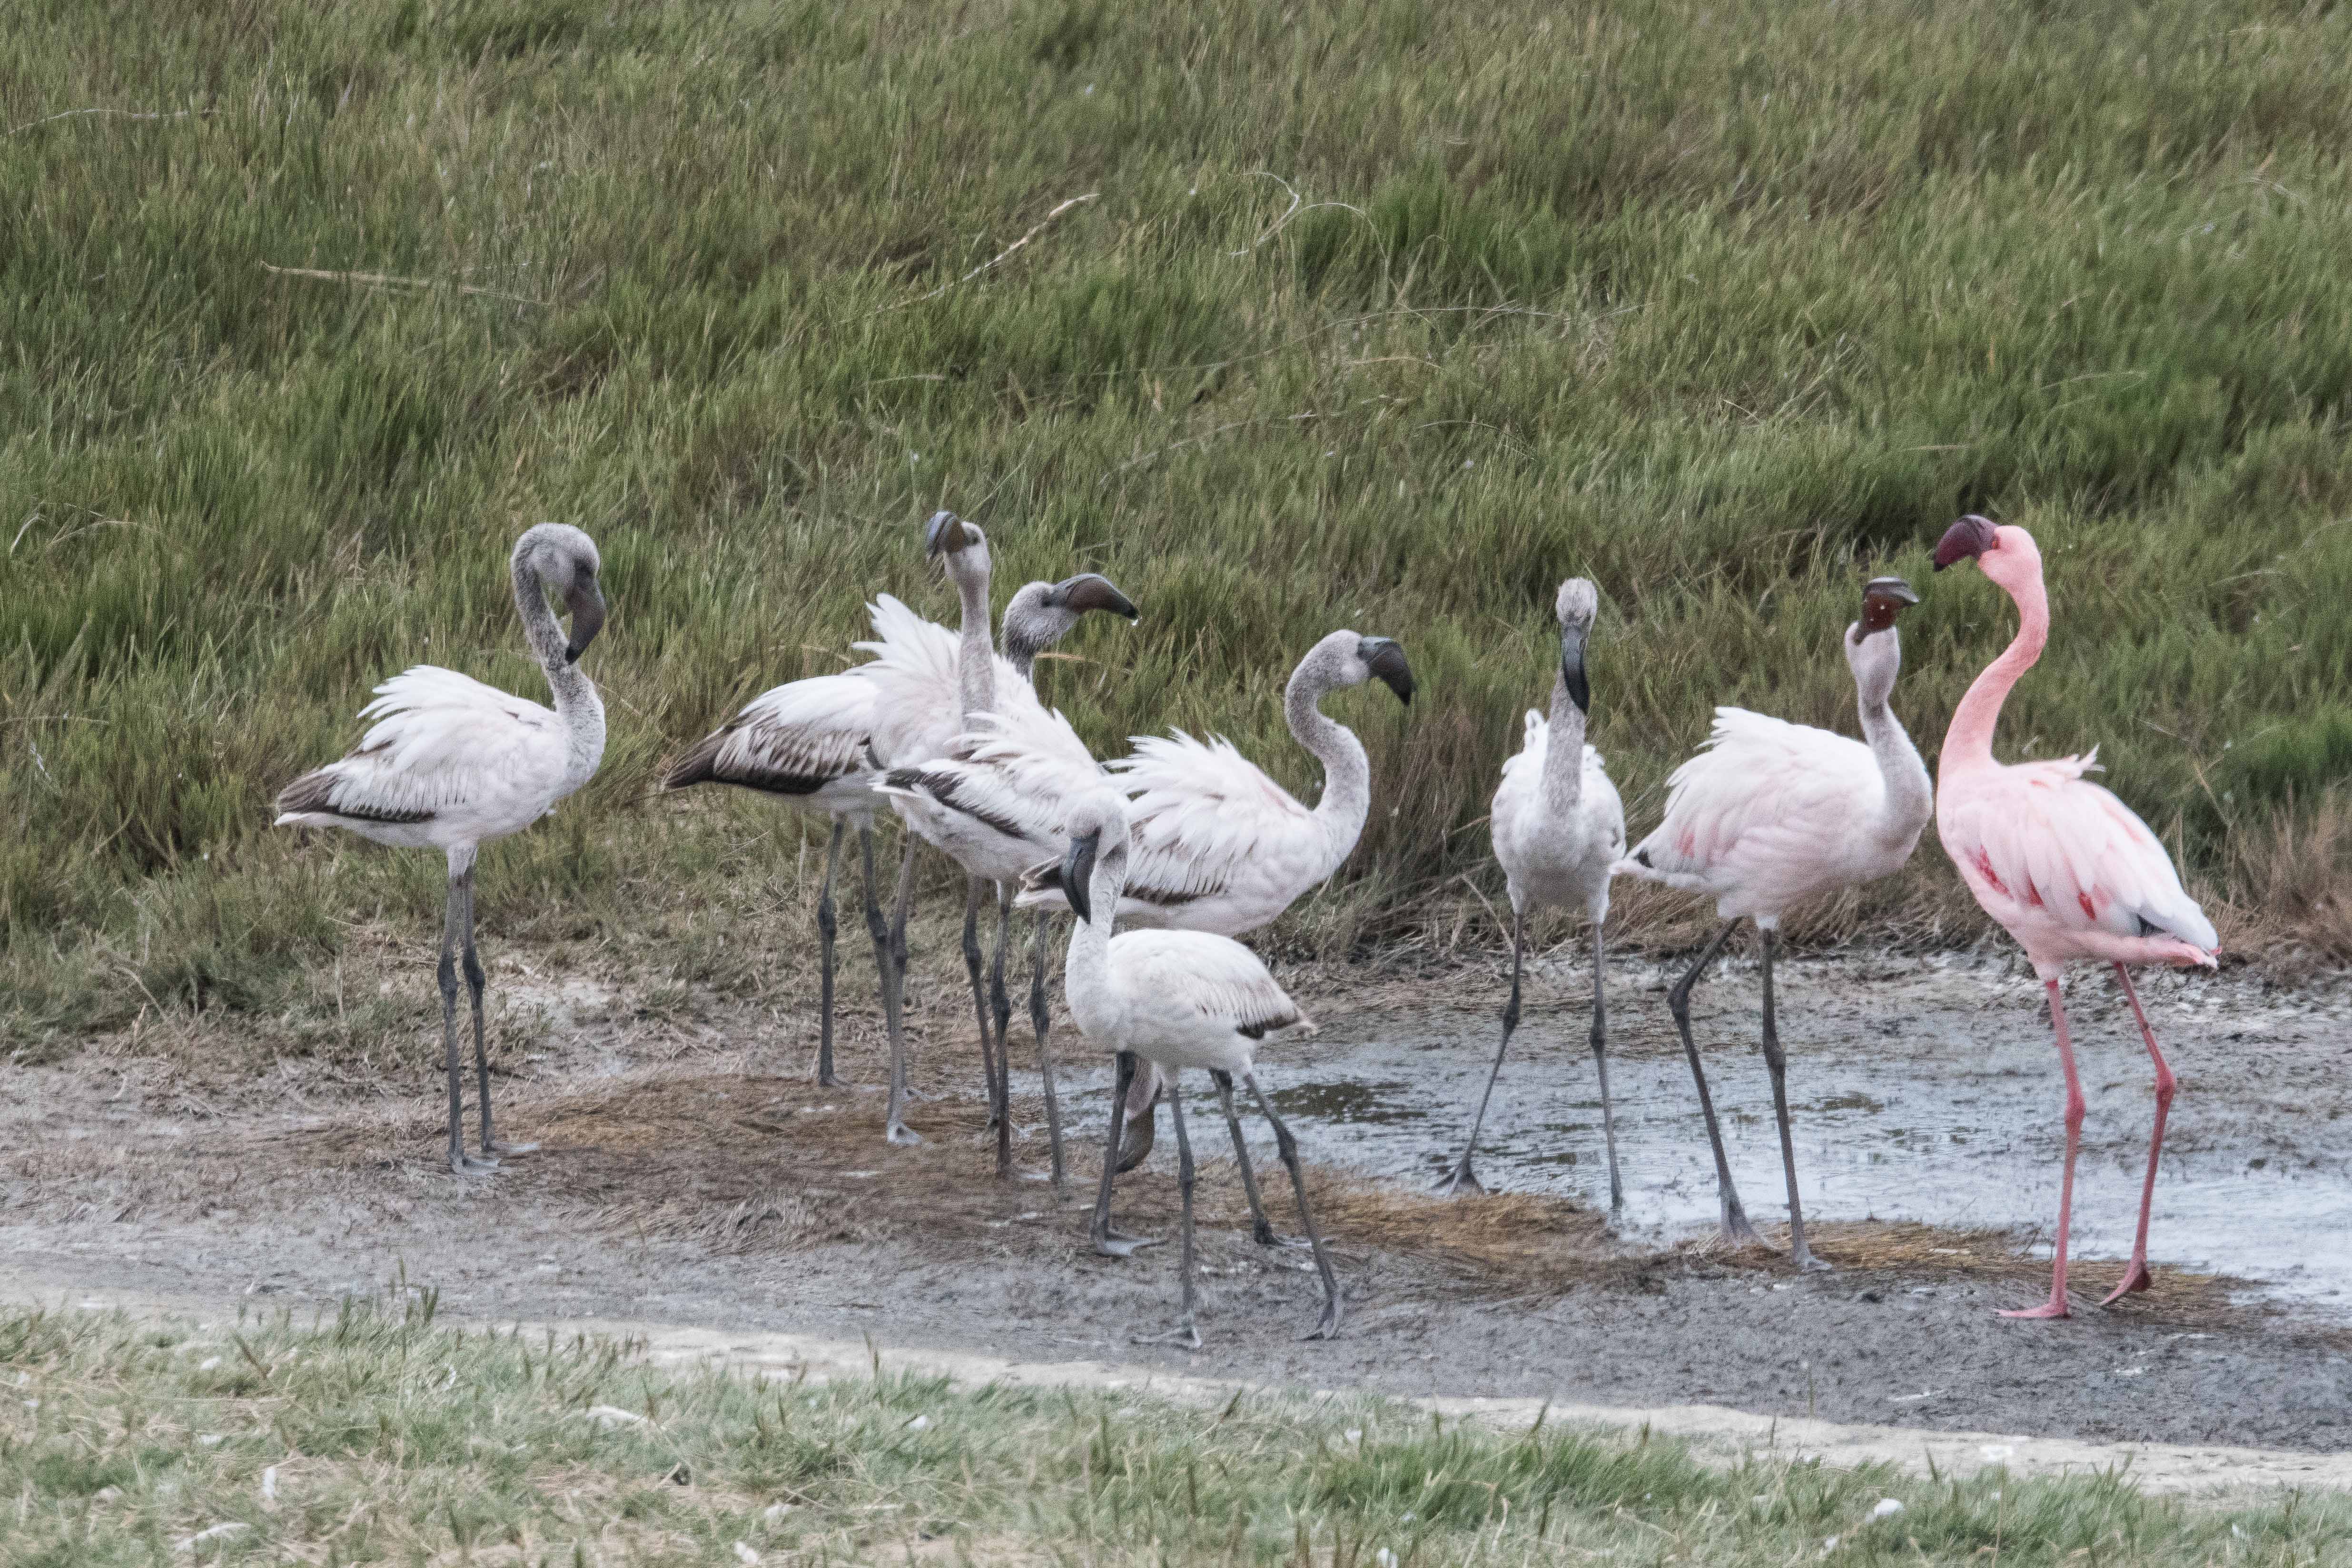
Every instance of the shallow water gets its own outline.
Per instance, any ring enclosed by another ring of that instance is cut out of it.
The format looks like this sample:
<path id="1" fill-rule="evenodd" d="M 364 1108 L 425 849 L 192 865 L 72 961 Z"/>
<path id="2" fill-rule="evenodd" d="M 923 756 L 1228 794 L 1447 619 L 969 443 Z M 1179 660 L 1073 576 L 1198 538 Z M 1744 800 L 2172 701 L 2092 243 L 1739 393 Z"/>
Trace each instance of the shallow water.
<path id="1" fill-rule="evenodd" d="M 2063 1143 L 2060 1066 L 2032 982 L 1997 984 L 1931 974 L 1858 995 L 1813 984 L 1799 966 L 1783 966 L 1779 991 L 1801 1199 L 1809 1219 L 1876 1218 L 2038 1229 L 2054 1227 Z M 2151 1261 L 2262 1281 L 2264 1293 L 2352 1315 L 2352 1113 L 2346 1114 L 2344 1026 L 2321 1017 L 2225 1006 L 2180 989 L 2147 997 L 2152 1021 L 2180 1080 L 2158 1177 L 2151 1226 Z M 1311 1159 L 1392 1178 L 1435 1181 L 1457 1155 L 1496 1039 L 1492 1018 L 1456 1012 L 1440 1021 L 1368 1014 L 1328 1019 L 1322 1038 L 1270 1051 L 1263 1075 Z M 1718 1214 L 1714 1168 L 1690 1073 L 1660 993 L 1612 977 L 1611 1079 L 1625 1201 L 1620 1234 L 1655 1241 L 1705 1232 Z M 1604 1207 L 1609 1200 L 1602 1120 L 1580 987 L 1564 976 L 1558 996 L 1529 1009 L 1490 1109 L 1477 1168 L 1489 1189 L 1557 1194 Z M 2130 1248 L 2154 1108 L 2152 1071 L 2128 1013 L 2110 984 L 2086 980 L 2067 999 L 2088 1108 L 2076 1180 L 2074 1248 L 2079 1256 L 2124 1257 Z M 1695 1024 L 1735 1179 L 1752 1221 L 1766 1228 L 1786 1223 L 1787 1203 L 1769 1077 L 1755 1044 L 1757 990 L 1751 967 L 1703 992 Z M 1083 1137 L 1097 1137 L 1109 1074 L 1097 1068 L 1079 1080 Z M 1189 1087 L 1188 1110 L 1214 1116 L 1205 1082 Z M 1252 1143 L 1273 1150 L 1261 1119 L 1249 1117 Z M 1173 1158 L 1164 1119 L 1157 1159 Z"/>

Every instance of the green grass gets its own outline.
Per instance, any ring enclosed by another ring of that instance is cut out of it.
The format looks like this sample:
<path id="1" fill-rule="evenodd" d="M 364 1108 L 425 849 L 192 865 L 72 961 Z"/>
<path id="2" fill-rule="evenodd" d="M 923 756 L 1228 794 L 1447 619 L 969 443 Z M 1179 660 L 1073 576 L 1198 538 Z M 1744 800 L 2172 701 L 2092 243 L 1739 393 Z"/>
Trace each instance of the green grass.
<path id="1" fill-rule="evenodd" d="M 2050 654 L 2008 709 L 2011 752 L 2087 749 L 2173 847 L 2233 946 L 2352 958 L 2352 455 L 2351 13 L 2322 5 L 1787 4 L 1187 5 L 477 0 L 32 1 L 0 58 L 0 1025 L 26 1050 L 167 1009 L 310 1010 L 354 921 L 429 935 L 439 883 L 432 861 L 268 831 L 274 787 L 348 746 L 369 685 L 424 659 L 533 692 L 501 567 L 519 528 L 554 517 L 596 534 L 615 614 L 591 662 L 614 717 L 604 771 L 578 802 L 488 858 L 482 916 L 499 936 L 677 957 L 656 916 L 703 894 L 750 904 L 799 853 L 798 832 L 766 803 L 649 801 L 661 758 L 771 683 L 837 666 L 876 589 L 952 611 L 917 558 L 918 519 L 946 504 L 989 526 L 1006 580 L 1105 570 L 1146 609 L 1137 630 L 1089 629 L 1050 672 L 1051 695 L 1098 744 L 1172 725 L 1229 732 L 1294 785 L 1312 779 L 1279 726 L 1282 675 L 1316 636 L 1341 623 L 1404 642 L 1426 695 L 1407 716 L 1377 692 L 1334 705 L 1371 745 L 1380 809 L 1343 881 L 1271 936 L 1331 956 L 1424 941 L 1495 879 L 1478 822 L 1523 708 L 1546 692 L 1552 586 L 1577 572 L 1602 585 L 1594 728 L 1642 827 L 1717 701 L 1850 726 L 1852 686 L 1834 642 L 1872 571 L 1901 570 L 1923 590 L 1897 701 L 1930 757 L 1958 693 L 2007 636 L 2007 604 L 1974 573 L 1930 579 L 1927 551 L 1953 514 L 1976 507 L 2036 529 L 2059 608 Z M 1969 942 L 1984 929 L 1931 843 L 1906 876 L 1814 915 L 1801 938 Z M 1690 930 L 1677 900 L 1628 895 L 1628 935 L 1664 942 Z M 1091 193 L 998 267 L 964 281 L 1066 198 Z"/>
<path id="2" fill-rule="evenodd" d="M 625 1343 L 459 1332 L 434 1325 L 430 1297 L 383 1311 L 359 1302 L 304 1328 L 282 1317 L 204 1326 L 19 1308 L 0 1312 L 0 1483 L 8 1500 L 0 1562 L 22 1568 L 185 1563 L 740 1564 L 737 1543 L 772 1563 L 1286 1563 L 1301 1568 L 1613 1561 L 1638 1564 L 1955 1563 L 2310 1564 L 2352 1561 L 2352 1511 L 2339 1498 L 2295 1496 L 2228 1511 L 2142 1497 L 2124 1475 L 2029 1481 L 1993 1469 L 1959 1481 L 1764 1458 L 1709 1469 L 1671 1441 L 1545 1427 L 1515 1434 L 1440 1421 L 1398 1403 L 1252 1395 L 1202 1409 L 1127 1391 L 960 1386 L 911 1374 L 808 1385 L 646 1365 Z M 1904 1510 L 1873 1521 L 1873 1509 L 1891 1496 Z"/>

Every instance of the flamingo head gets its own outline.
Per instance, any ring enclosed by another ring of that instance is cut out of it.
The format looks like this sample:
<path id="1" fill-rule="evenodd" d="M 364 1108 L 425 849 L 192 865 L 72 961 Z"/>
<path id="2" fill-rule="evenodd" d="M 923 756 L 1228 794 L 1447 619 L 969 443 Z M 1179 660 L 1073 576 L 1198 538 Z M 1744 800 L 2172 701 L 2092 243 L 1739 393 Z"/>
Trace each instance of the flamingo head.
<path id="1" fill-rule="evenodd" d="M 559 523 L 542 523 L 524 532 L 514 549 L 513 560 L 519 580 L 526 573 L 540 591 L 552 591 L 563 600 L 572 622 L 563 653 L 565 663 L 574 664 L 604 626 L 608 610 L 600 588 L 601 556 L 592 538 L 579 528 Z"/>
<path id="2" fill-rule="evenodd" d="M 986 585 L 991 566 L 986 537 L 978 527 L 943 509 L 932 515 L 925 526 L 925 550 L 927 557 L 940 559 L 950 577 L 961 584 L 969 580 Z"/>
<path id="3" fill-rule="evenodd" d="M 1588 580 L 1578 578 L 1562 581 L 1556 598 L 1556 612 L 1561 637 L 1560 672 L 1568 692 L 1580 712 L 1589 713 L 1590 692 L 1585 665 L 1585 645 L 1597 616 L 1599 599 L 1597 588 Z"/>
<path id="4" fill-rule="evenodd" d="M 1845 653 L 1864 707 L 1875 707 L 1888 702 L 1900 667 L 1900 645 L 1895 624 L 1901 611 L 1918 602 L 1918 596 L 1902 578 L 1890 576 L 1874 579 L 1864 587 L 1863 616 L 1847 629 L 1844 639 Z"/>
<path id="5" fill-rule="evenodd" d="M 1026 584 L 1009 600 L 1003 616 L 1003 633 L 1005 655 L 1019 664 L 1054 644 L 1069 632 L 1087 612 L 1100 611 L 1122 616 L 1131 622 L 1140 618 L 1137 608 L 1107 577 L 1087 572 L 1055 583 L 1038 581 Z"/>
<path id="6" fill-rule="evenodd" d="M 1090 922 L 1094 910 L 1094 883 L 1098 869 L 1109 883 L 1113 908 L 1126 879 L 1129 837 L 1126 800 L 1113 789 L 1089 790 L 1070 806 L 1064 823 L 1070 841 L 1061 868 L 1060 885 L 1077 920 Z"/>
<path id="7" fill-rule="evenodd" d="M 1940 571 L 1965 559 L 1973 559 L 1988 577 L 2014 594 L 2028 582 L 2040 578 L 2041 559 L 2036 544 L 2026 529 L 2013 526 L 1998 526 L 1979 515 L 1969 514 L 1954 522 L 1939 540 L 1934 555 L 1935 570 Z"/>

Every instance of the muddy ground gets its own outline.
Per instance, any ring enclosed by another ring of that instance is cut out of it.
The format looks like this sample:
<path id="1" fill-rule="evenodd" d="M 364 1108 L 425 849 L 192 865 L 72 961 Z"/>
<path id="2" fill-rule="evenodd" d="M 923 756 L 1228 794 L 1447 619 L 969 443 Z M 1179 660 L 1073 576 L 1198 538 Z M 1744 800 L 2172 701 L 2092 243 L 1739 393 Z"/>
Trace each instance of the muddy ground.
<path id="1" fill-rule="evenodd" d="M 993 1180 L 977 1100 L 976 1047 L 959 985 L 928 976 L 916 1011 L 919 1149 L 880 1142 L 882 1061 L 867 971 L 845 970 L 843 1066 L 864 1087 L 821 1091 L 803 1076 L 812 1027 L 794 999 L 649 1013 L 624 994 L 492 962 L 501 1132 L 544 1145 L 488 1179 L 455 1180 L 442 1167 L 436 1036 L 367 1074 L 296 1056 L 267 1063 L 113 1039 L 47 1067 L 16 1069 L 0 1123 L 0 1253 L 12 1295 L 114 1290 L 301 1307 L 404 1281 L 468 1318 L 618 1318 L 876 1340 L 1036 1361 L 1098 1359 L 1253 1380 L 1616 1406 L 1707 1402 L 1771 1416 L 2075 1437 L 2337 1450 L 2352 1443 L 2352 1260 L 2347 1258 L 2352 988 L 2338 979 L 2283 991 L 2247 977 L 2151 978 L 2149 1010 L 2182 1078 L 2156 1208 L 2157 1289 L 2099 1311 L 2128 1234 L 2150 1113 L 2147 1061 L 2110 980 L 2085 975 L 2069 991 L 2091 1101 L 2077 1208 L 2080 1291 L 2072 1321 L 2028 1325 L 1993 1314 L 2042 1295 L 2060 1144 L 2058 1071 L 2031 975 L 1990 961 L 1898 958 L 1783 964 L 1779 990 L 1810 1214 L 1835 1273 L 1800 1276 L 1766 1253 L 1724 1254 L 1706 1241 L 1713 1177 L 1655 964 L 1613 967 L 1608 982 L 1627 1209 L 1609 1214 L 1580 970 L 1571 946 L 1538 969 L 1483 1173 L 1498 1196 L 1445 1203 L 1424 1197 L 1492 1051 L 1499 977 L 1484 967 L 1399 979 L 1339 970 L 1284 974 L 1324 1032 L 1270 1053 L 1265 1071 L 1306 1143 L 1319 1215 L 1338 1250 L 1349 1315 L 1337 1343 L 1300 1344 L 1316 1302 L 1304 1256 L 1252 1246 L 1230 1161 L 1203 1164 L 1203 1351 L 1133 1344 L 1174 1315 L 1174 1246 L 1110 1261 L 1083 1247 L 1108 1068 L 1064 1031 L 1070 1187 Z M 1752 1045 L 1758 975 L 1738 964 L 1700 992 L 1697 1023 L 1749 1209 L 1770 1234 L 1786 1223 L 1768 1089 Z M 1163 1135 L 1149 1166 L 1120 1183 L 1122 1222 L 1173 1237 L 1173 1139 Z M 1045 1164 L 1041 1104 L 1018 1104 L 1028 1175 Z M 1251 1129 L 1279 1224 L 1291 1216 L 1263 1124 Z M 1209 1101 L 1193 1103 L 1196 1147 L 1226 1149 Z M 378 983 L 428 988 L 412 965 Z"/>

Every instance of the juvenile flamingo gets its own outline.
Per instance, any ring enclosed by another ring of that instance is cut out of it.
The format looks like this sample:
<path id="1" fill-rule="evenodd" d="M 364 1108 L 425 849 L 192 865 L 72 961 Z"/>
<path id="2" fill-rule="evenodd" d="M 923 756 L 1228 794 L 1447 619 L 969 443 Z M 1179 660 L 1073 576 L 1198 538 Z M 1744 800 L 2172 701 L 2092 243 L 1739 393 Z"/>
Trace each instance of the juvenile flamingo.
<path id="1" fill-rule="evenodd" d="M 2101 1305 L 2151 1285 L 2147 1258 L 2150 1209 L 2166 1122 L 2177 1082 L 2157 1043 L 2126 966 L 2140 962 L 2217 967 L 2218 934 L 2185 890 L 2167 852 L 2146 823 L 2109 790 L 2084 779 L 2096 754 L 2004 766 L 1991 756 L 1992 737 L 2004 698 L 2046 645 L 2050 619 L 2039 550 L 2028 531 L 1969 514 L 1952 525 L 1936 548 L 1936 570 L 1969 559 L 2016 601 L 2021 623 L 2012 643 L 1974 682 L 1954 713 L 1939 760 L 1937 825 L 1942 842 L 1978 903 L 2021 945 L 2044 986 L 2065 1084 L 2065 1151 L 2051 1297 L 2041 1306 L 2002 1314 L 2035 1320 L 2069 1316 L 2066 1285 L 2073 1186 L 2084 1106 L 2061 997 L 2060 977 L 2068 960 L 2089 959 L 2112 964 L 2143 1035 L 2155 1071 L 2155 1119 L 2133 1250 L 2123 1278 Z"/>
<path id="2" fill-rule="evenodd" d="M 1724 1239 L 1737 1244 L 1759 1243 L 1737 1194 L 1689 1021 L 1690 992 L 1744 915 L 1753 918 L 1760 933 L 1762 952 L 1762 1050 L 1771 1081 L 1790 1216 L 1791 1259 L 1801 1269 L 1827 1269 L 1810 1250 L 1804 1233 L 1785 1082 L 1786 1061 L 1777 1033 L 1773 977 L 1777 929 L 1784 911 L 1804 898 L 1861 884 L 1896 872 L 1908 861 L 1931 814 L 1931 786 L 1924 764 L 1889 705 L 1901 661 L 1895 620 L 1917 596 L 1900 578 L 1885 577 L 1865 586 L 1863 616 L 1843 634 L 1843 652 L 1854 677 L 1864 744 L 1837 734 L 1730 707 L 1718 707 L 1709 746 L 1674 773 L 1662 823 L 1614 870 L 1714 897 L 1725 924 L 1668 997 L 1696 1082 L 1717 1172 Z"/>
<path id="3" fill-rule="evenodd" d="M 277 796 L 275 826 L 339 827 L 382 844 L 443 850 L 447 864 L 447 896 L 437 976 L 443 1003 L 449 1168 L 461 1176 L 493 1171 L 500 1155 L 528 1153 L 538 1145 L 503 1144 L 494 1135 L 485 1041 L 484 979 L 475 939 L 475 866 L 479 845 L 528 828 L 595 774 L 605 746 L 602 702 L 577 661 L 605 622 L 598 550 L 587 533 L 568 525 L 547 523 L 530 528 L 517 540 L 510 563 L 513 593 L 528 641 L 550 685 L 554 711 L 447 669 L 417 665 L 381 684 L 360 716 L 375 720 L 352 753 L 296 779 Z M 460 960 L 471 1001 L 482 1158 L 468 1156 L 462 1137 L 462 1064 L 456 1008 Z M 562 596 L 572 619 L 569 637 L 546 602 L 550 590 Z"/>

